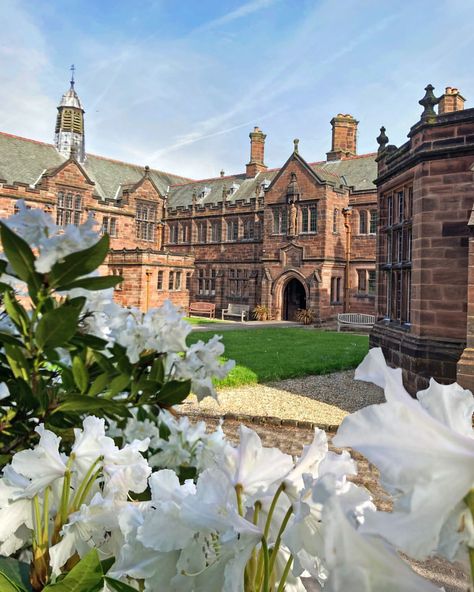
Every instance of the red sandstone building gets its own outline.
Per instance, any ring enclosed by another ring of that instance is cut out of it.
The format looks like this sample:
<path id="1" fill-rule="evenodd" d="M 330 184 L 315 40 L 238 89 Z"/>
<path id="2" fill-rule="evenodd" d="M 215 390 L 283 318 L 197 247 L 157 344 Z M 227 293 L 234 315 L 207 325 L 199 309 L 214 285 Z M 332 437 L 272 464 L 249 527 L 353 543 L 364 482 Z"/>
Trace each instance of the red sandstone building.
<path id="1" fill-rule="evenodd" d="M 420 121 L 411 128 L 407 142 L 398 148 L 389 144 L 383 127 L 378 140 L 378 209 L 380 214 L 377 250 L 378 283 L 377 294 L 377 322 L 371 334 L 371 346 L 381 345 L 390 364 L 403 368 L 406 385 L 412 392 L 426 387 L 428 378 L 432 376 L 443 383 L 457 381 L 472 390 L 474 386 L 474 234 L 474 218 L 472 211 L 474 200 L 474 109 L 463 110 L 464 100 L 457 89 L 448 87 L 440 100 L 433 96 L 433 87 L 428 86 L 420 103 L 424 108 Z M 438 114 L 433 108 L 438 104 Z"/>
<path id="2" fill-rule="evenodd" d="M 280 169 L 268 169 L 265 163 L 265 135 L 257 126 L 250 134 L 250 160 L 243 173 L 196 181 L 160 171 L 88 154 L 85 149 L 84 110 L 71 80 L 71 88 L 64 94 L 58 107 L 54 145 L 0 133 L 0 207 L 2 216 L 13 214 L 17 199 L 24 199 L 31 207 L 41 207 L 52 214 L 59 223 L 79 223 L 92 214 L 111 239 L 111 249 L 107 262 L 109 272 L 123 276 L 124 280 L 117 291 L 117 299 L 125 304 L 146 309 L 160 304 L 167 298 L 186 307 L 190 301 L 214 302 L 219 310 L 232 303 L 267 306 L 275 319 L 293 319 L 297 309 L 312 309 L 317 319 L 324 321 L 343 311 L 373 312 L 375 297 L 375 238 L 377 223 L 375 154 L 357 155 L 357 122 L 351 115 L 339 115 L 332 120 L 332 145 L 325 161 L 309 163 L 300 155 L 297 139 L 286 163 Z"/>

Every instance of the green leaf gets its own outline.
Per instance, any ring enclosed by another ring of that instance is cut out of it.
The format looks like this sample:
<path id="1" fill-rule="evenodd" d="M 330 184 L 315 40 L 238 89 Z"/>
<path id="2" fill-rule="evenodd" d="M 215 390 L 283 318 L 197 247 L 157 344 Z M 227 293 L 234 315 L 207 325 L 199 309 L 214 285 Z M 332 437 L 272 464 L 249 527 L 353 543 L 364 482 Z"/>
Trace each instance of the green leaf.
<path id="1" fill-rule="evenodd" d="M 123 281 L 122 277 L 114 275 L 107 275 L 109 276 L 95 277 L 89 277 L 83 278 L 62 286 L 56 290 L 59 291 L 64 291 L 79 288 L 92 291 L 99 290 L 103 290 L 114 287 L 119 283 Z"/>
<path id="2" fill-rule="evenodd" d="M 0 590 L 4 592 L 32 591 L 29 580 L 29 564 L 17 560 L 9 557 L 0 556 Z"/>
<path id="3" fill-rule="evenodd" d="M 119 393 L 125 390 L 130 383 L 130 376 L 127 374 L 121 374 L 115 377 L 111 382 L 108 391 L 108 396 L 113 397 Z"/>
<path id="4" fill-rule="evenodd" d="M 6 291 L 4 295 L 4 300 L 3 300 L 5 309 L 8 315 L 13 322 L 23 333 L 23 334 L 27 333 L 28 329 L 30 323 L 29 318 L 24 308 L 15 298 L 10 291 Z"/>
<path id="5" fill-rule="evenodd" d="M 105 349 L 107 345 L 107 341 L 104 340 L 95 336 L 81 333 L 77 333 L 70 341 L 71 344 L 75 345 L 80 348 L 88 347 L 94 350 L 101 350 Z"/>
<path id="6" fill-rule="evenodd" d="M 111 588 L 117 592 L 136 592 L 136 588 L 133 588 L 127 584 L 111 578 L 105 575 L 104 580 L 109 586 Z"/>
<path id="7" fill-rule="evenodd" d="M 10 334 L 2 332 L 0 332 L 0 344 L 6 343 L 10 345 L 13 345 L 19 347 L 23 347 L 23 343 L 18 339 Z"/>
<path id="8" fill-rule="evenodd" d="M 89 248 L 66 256 L 62 262 L 58 262 L 53 266 L 49 276 L 50 285 L 57 288 L 59 290 L 63 289 L 63 286 L 69 284 L 82 276 L 89 274 L 101 265 L 107 255 L 109 247 L 109 238 L 105 234 L 96 244 Z"/>
<path id="9" fill-rule="evenodd" d="M 89 374 L 86 366 L 83 361 L 79 356 L 75 356 L 72 362 L 72 371 L 75 383 L 83 395 L 87 390 L 89 385 Z"/>
<path id="10" fill-rule="evenodd" d="M 108 413 L 120 415 L 130 415 L 123 403 L 121 403 L 103 398 L 77 395 L 70 395 L 54 409 L 52 413 L 71 411 L 78 413 L 96 411 L 103 411 L 104 413 Z"/>
<path id="11" fill-rule="evenodd" d="M 31 282 L 37 290 L 41 284 L 41 276 L 35 270 L 34 266 L 35 258 L 33 253 L 26 241 L 25 241 L 11 230 L 8 227 L 5 223 L 0 222 L 0 234 L 4 251 L 10 264 L 18 277 L 26 282 Z"/>
<path id="12" fill-rule="evenodd" d="M 88 392 L 88 396 L 95 396 L 105 391 L 110 382 L 110 375 L 107 373 L 102 373 L 97 376 L 92 383 Z"/>
<path id="13" fill-rule="evenodd" d="M 36 333 L 36 341 L 40 349 L 63 346 L 76 333 L 79 311 L 74 306 L 70 307 L 67 303 L 60 307 L 44 314 L 37 326 Z"/>
<path id="14" fill-rule="evenodd" d="M 161 405 L 173 405 L 181 402 L 189 395 L 191 388 L 191 380 L 183 381 L 174 381 L 176 380 L 167 382 L 157 395 L 156 402 Z"/>
<path id="15" fill-rule="evenodd" d="M 165 374 L 165 371 L 163 359 L 161 357 L 157 357 L 153 362 L 149 376 L 150 376 L 150 379 L 163 383 Z"/>
<path id="16" fill-rule="evenodd" d="M 46 586 L 42 592 L 98 592 L 102 589 L 104 576 L 97 549 L 93 549 L 82 558 L 66 576 L 60 582 Z"/>

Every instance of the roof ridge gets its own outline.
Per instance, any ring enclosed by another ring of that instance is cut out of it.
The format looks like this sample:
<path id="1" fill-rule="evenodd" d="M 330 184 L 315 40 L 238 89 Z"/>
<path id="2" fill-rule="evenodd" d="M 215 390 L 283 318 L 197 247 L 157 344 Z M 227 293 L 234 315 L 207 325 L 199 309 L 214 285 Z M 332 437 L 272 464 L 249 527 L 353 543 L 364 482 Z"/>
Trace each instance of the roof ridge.
<path id="1" fill-rule="evenodd" d="M 245 175 L 245 172 L 240 172 L 242 173 L 237 173 L 229 175 L 222 176 L 212 177 L 201 179 L 191 180 L 185 183 L 178 183 L 170 185 L 170 187 L 176 187 L 180 186 L 196 184 L 201 183 L 208 181 L 212 181 L 224 179 L 229 179 L 242 176 Z"/>
<path id="2" fill-rule="evenodd" d="M 54 144 L 32 139 L 1 131 L 0 130 L 0 135 L 11 138 L 18 139 L 36 144 L 47 146 L 54 148 Z M 91 156 L 104 160 L 118 163 L 136 167 L 140 167 L 141 165 L 124 161 L 103 156 L 92 153 L 86 153 L 86 157 Z M 181 175 L 164 171 L 150 167 L 150 171 L 172 176 L 192 182 L 192 179 Z"/>
<path id="3" fill-rule="evenodd" d="M 54 149 L 54 144 L 28 138 L 21 136 L 0 131 L 0 135 L 8 137 L 22 140 L 37 144 L 53 147 Z"/>
<path id="4" fill-rule="evenodd" d="M 142 165 L 121 160 L 107 157 L 99 155 L 92 153 L 86 153 L 86 157 L 88 156 L 92 156 L 99 159 L 117 163 L 118 164 L 122 164 L 134 167 L 140 167 L 144 169 Z M 150 167 L 150 171 L 168 175 L 183 179 L 188 181 L 188 183 L 194 182 L 193 179 L 177 174 Z"/>

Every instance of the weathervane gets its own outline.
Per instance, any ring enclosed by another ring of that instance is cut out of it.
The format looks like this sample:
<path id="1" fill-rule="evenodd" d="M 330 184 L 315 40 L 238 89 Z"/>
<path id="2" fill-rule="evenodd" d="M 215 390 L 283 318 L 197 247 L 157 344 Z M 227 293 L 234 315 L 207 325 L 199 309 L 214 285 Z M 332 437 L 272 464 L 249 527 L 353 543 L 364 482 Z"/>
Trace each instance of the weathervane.
<path id="1" fill-rule="evenodd" d="M 75 81 L 74 78 L 75 67 L 73 63 L 70 68 L 71 72 L 71 80 L 70 82 L 72 89 L 74 86 Z"/>

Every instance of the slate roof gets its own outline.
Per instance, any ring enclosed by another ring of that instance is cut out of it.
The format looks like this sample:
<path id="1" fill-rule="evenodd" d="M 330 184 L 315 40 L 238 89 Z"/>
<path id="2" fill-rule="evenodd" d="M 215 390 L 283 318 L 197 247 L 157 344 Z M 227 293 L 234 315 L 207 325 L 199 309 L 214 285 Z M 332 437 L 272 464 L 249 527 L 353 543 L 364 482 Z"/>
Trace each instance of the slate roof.
<path id="1" fill-rule="evenodd" d="M 234 183 L 238 188 L 227 198 L 229 204 L 239 200 L 248 201 L 256 195 L 256 188 L 260 189 L 262 183 L 269 184 L 281 169 L 270 169 L 252 178 L 247 179 L 245 173 L 196 181 L 183 177 L 150 168 L 149 175 L 162 195 L 166 194 L 169 188 L 168 206 L 171 208 L 191 206 L 193 191 L 198 194 L 206 188 L 205 196 L 197 199 L 197 206 L 221 202 L 224 185 L 228 191 Z M 34 185 L 45 171 L 53 170 L 65 162 L 66 158 L 58 153 L 54 145 L 40 142 L 0 132 L 0 179 L 10 183 L 18 182 Z M 123 189 L 132 186 L 142 179 L 144 172 L 144 167 L 89 154 L 83 167 L 90 179 L 95 182 L 95 192 L 102 200 L 120 198 Z M 352 187 L 357 191 L 376 190 L 373 181 L 377 177 L 376 152 L 339 161 L 317 162 L 309 165 L 322 179 L 337 186 L 344 184 Z"/>
<path id="2" fill-rule="evenodd" d="M 224 186 L 228 189 L 234 184 L 241 186 L 233 194 L 228 196 L 227 203 L 233 203 L 237 200 L 249 201 L 249 199 L 255 197 L 256 190 L 265 180 L 270 183 L 281 169 L 270 169 L 260 173 L 254 178 L 247 179 L 244 173 L 235 175 L 201 180 L 171 186 L 168 199 L 168 207 L 172 209 L 178 207 L 186 207 L 191 205 L 193 192 L 199 193 L 206 188 L 210 190 L 202 199 L 197 198 L 197 205 L 213 204 L 222 201 L 222 194 Z M 366 191 L 375 190 L 374 181 L 377 175 L 377 166 L 375 161 L 376 153 L 366 154 L 339 161 L 319 162 L 309 164 L 319 177 L 328 182 L 337 186 L 346 185 L 357 191 Z"/>
<path id="3" fill-rule="evenodd" d="M 0 132 L 0 179 L 11 184 L 15 182 L 25 183 L 31 185 L 37 183 L 40 177 L 44 172 L 53 170 L 65 162 L 66 158 L 58 153 L 54 145 L 40 142 Z M 83 167 L 90 179 L 95 182 L 95 193 L 102 199 L 115 199 L 120 195 L 122 186 L 130 186 L 141 180 L 144 174 L 144 167 L 89 154 Z M 169 186 L 178 183 L 189 182 L 190 179 L 150 168 L 149 175 L 163 196 L 167 191 Z"/>

